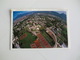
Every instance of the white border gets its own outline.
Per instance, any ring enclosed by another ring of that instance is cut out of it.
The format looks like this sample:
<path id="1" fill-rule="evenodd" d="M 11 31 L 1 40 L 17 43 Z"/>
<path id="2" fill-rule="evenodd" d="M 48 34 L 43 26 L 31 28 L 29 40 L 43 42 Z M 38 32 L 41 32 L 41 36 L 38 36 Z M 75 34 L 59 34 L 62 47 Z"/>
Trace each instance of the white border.
<path id="1" fill-rule="evenodd" d="M 37 50 L 35 49 L 40 50 L 41 50 L 48 49 L 46 50 L 57 49 L 70 49 L 70 32 L 68 31 L 70 31 L 69 27 L 70 29 L 69 21 L 69 17 L 68 10 L 66 9 L 12 9 L 10 10 L 11 12 L 11 27 L 9 28 L 11 28 L 10 32 L 11 30 L 10 37 L 10 49 L 13 50 Z M 12 48 L 12 41 L 13 29 L 13 11 L 66 11 L 67 21 L 66 20 L 67 24 L 67 29 L 68 41 L 68 47 L 66 48 Z"/>

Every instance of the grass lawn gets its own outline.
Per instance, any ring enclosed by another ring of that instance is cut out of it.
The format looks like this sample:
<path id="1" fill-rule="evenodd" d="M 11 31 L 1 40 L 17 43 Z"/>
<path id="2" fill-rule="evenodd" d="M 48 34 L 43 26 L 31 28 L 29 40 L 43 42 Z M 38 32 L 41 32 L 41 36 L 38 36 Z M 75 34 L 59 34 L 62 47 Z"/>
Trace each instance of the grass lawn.
<path id="1" fill-rule="evenodd" d="M 31 48 L 30 45 L 31 43 L 32 45 L 33 41 L 35 41 L 37 37 L 33 35 L 33 34 L 29 32 L 24 32 L 28 35 L 24 38 L 25 39 L 19 40 L 20 44 L 20 47 L 23 48 Z"/>
<path id="2" fill-rule="evenodd" d="M 45 30 L 44 30 L 40 32 L 42 33 L 42 34 L 51 46 L 54 46 L 55 43 L 51 37 L 47 34 Z"/>

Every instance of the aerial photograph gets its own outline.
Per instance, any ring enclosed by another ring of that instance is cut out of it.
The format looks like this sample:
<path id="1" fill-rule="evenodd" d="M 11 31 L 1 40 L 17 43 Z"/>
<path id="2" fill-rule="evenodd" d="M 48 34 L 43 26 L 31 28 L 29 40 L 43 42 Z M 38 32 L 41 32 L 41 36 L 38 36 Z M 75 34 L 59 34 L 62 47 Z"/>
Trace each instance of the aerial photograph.
<path id="1" fill-rule="evenodd" d="M 66 11 L 12 11 L 12 26 L 13 24 L 12 29 L 12 37 L 11 41 L 13 42 L 11 42 L 13 50 L 14 48 L 18 49 L 17 48 L 21 49 L 28 48 L 68 48 L 68 39 L 67 24 L 67 15 Z"/>

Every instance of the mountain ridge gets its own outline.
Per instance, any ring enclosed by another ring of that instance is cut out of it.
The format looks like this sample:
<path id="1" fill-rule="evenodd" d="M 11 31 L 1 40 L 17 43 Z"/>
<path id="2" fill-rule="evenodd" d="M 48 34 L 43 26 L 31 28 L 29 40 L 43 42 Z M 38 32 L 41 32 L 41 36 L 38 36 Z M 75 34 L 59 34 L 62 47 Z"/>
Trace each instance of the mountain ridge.
<path id="1" fill-rule="evenodd" d="M 45 13 L 57 16 L 66 21 L 66 14 L 62 13 L 61 14 L 57 12 L 53 11 L 32 11 L 30 12 L 18 15 L 17 17 L 13 18 L 13 20 L 15 20 L 19 18 L 24 16 L 33 14 L 34 13 Z"/>

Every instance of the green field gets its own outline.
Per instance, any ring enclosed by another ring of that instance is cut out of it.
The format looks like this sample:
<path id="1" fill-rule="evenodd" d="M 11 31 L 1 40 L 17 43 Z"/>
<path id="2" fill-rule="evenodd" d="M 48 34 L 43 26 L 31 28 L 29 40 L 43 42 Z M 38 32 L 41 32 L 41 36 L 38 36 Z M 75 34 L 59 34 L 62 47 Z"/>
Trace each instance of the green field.
<path id="1" fill-rule="evenodd" d="M 40 32 L 42 33 L 42 34 L 51 46 L 54 46 L 55 43 L 51 37 L 47 34 L 45 30 L 44 30 Z"/>
<path id="2" fill-rule="evenodd" d="M 25 39 L 19 40 L 20 46 L 22 48 L 31 48 L 30 45 L 31 43 L 32 45 L 33 41 L 35 41 L 37 37 L 33 35 L 33 34 L 29 32 L 24 32 L 28 35 L 24 38 Z"/>

